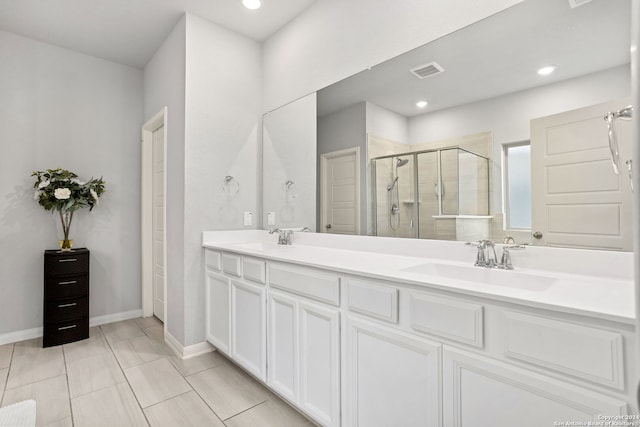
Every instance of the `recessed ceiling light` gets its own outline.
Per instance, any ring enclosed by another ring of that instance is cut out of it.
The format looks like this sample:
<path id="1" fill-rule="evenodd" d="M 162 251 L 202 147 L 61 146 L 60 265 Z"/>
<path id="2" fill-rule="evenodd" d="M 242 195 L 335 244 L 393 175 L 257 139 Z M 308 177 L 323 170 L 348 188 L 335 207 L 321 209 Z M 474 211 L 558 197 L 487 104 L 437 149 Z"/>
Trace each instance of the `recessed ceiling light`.
<path id="1" fill-rule="evenodd" d="M 242 3 L 246 8 L 254 10 L 260 8 L 262 4 L 261 0 L 242 0 Z"/>
<path id="2" fill-rule="evenodd" d="M 541 68 L 536 72 L 540 75 L 544 76 L 549 75 L 555 71 L 556 67 L 554 66 L 546 66 Z"/>
<path id="3" fill-rule="evenodd" d="M 419 108 L 425 108 L 428 104 L 428 102 L 423 100 L 416 102 L 416 106 Z"/>

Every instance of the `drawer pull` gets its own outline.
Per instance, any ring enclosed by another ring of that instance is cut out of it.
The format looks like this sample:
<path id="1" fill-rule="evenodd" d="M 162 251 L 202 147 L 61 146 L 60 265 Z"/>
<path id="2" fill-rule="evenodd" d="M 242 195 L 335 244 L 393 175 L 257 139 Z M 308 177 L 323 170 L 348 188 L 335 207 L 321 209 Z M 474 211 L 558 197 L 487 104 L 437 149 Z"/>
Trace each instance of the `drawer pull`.
<path id="1" fill-rule="evenodd" d="M 61 259 L 57 261 L 60 263 L 71 262 L 75 262 L 79 259 L 75 258 L 70 258 L 66 259 Z"/>
<path id="2" fill-rule="evenodd" d="M 63 308 L 76 306 L 78 304 L 75 302 L 73 303 L 64 304 L 60 304 L 59 303 L 58 308 Z"/>
<path id="3" fill-rule="evenodd" d="M 58 327 L 57 330 L 60 331 L 65 330 L 72 329 L 77 327 L 78 326 L 74 324 L 74 325 L 67 326 L 63 327 Z"/>
<path id="4" fill-rule="evenodd" d="M 77 281 L 75 280 L 71 280 L 73 281 L 65 281 L 57 283 L 60 285 L 73 285 L 77 284 Z"/>

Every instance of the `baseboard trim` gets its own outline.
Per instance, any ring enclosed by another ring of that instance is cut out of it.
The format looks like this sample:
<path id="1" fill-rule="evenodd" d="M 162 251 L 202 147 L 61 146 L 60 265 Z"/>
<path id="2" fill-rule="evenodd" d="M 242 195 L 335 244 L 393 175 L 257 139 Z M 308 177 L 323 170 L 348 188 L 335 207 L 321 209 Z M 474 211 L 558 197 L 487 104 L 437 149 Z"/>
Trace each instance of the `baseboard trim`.
<path id="1" fill-rule="evenodd" d="M 134 310 L 106 315 L 91 317 L 89 321 L 90 327 L 126 320 L 142 317 L 142 308 Z"/>
<path id="2" fill-rule="evenodd" d="M 8 344 L 31 339 L 38 338 L 43 336 L 43 326 L 35 328 L 1 334 L 0 335 L 0 345 Z M 89 320 L 90 327 L 96 326 L 109 323 L 141 317 L 143 313 L 141 309 L 134 310 L 123 312 L 100 316 L 91 317 Z"/>
<path id="3" fill-rule="evenodd" d="M 0 345 L 8 344 L 26 340 L 31 339 L 38 338 L 43 336 L 43 327 L 38 327 L 36 328 L 6 333 L 0 335 Z"/>
<path id="4" fill-rule="evenodd" d="M 184 346 L 172 335 L 167 331 L 165 331 L 165 342 L 171 349 L 176 355 L 182 359 L 187 359 L 201 355 L 216 350 L 213 346 L 207 342 L 203 342 L 188 346 Z"/>

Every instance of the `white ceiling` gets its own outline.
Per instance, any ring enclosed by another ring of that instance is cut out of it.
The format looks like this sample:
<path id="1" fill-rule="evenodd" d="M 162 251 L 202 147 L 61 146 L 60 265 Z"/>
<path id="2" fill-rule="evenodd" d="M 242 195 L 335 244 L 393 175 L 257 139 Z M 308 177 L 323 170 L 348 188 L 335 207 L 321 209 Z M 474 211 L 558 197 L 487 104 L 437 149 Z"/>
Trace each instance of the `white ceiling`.
<path id="1" fill-rule="evenodd" d="M 189 12 L 257 41 L 263 41 L 317 0 L 265 0 L 263 7 L 257 10 L 249 10 L 243 7 L 240 0 L 0 0 L 0 29 L 112 61 L 140 68 L 146 64 L 184 13 Z"/>
<path id="2" fill-rule="evenodd" d="M 630 63 L 630 0 L 595 0 L 572 10 L 567 0 L 528 0 L 493 16 L 321 90 L 318 94 L 318 114 L 322 116 L 364 101 L 368 101 L 405 116 L 410 117 L 511 93 L 572 78 Z M 412 75 L 408 70 L 433 61 L 445 68 L 444 72 L 421 80 Z M 549 64 L 557 65 L 557 71 L 546 77 L 537 76 L 536 69 Z M 415 103 L 423 98 L 430 103 L 426 109 L 417 108 Z"/>

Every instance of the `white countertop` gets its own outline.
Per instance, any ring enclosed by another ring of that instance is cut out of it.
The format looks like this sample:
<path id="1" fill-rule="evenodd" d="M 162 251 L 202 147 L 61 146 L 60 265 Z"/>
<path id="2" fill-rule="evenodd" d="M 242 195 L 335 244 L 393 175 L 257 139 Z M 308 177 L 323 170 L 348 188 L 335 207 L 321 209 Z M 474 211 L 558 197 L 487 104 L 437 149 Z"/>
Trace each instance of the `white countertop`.
<path id="1" fill-rule="evenodd" d="M 292 246 L 277 245 L 277 236 L 260 230 L 203 232 L 203 247 L 235 252 L 247 255 L 385 280 L 449 291 L 469 295 L 610 320 L 634 325 L 635 321 L 634 292 L 632 254 L 599 251 L 530 247 L 521 252 L 511 252 L 515 270 L 507 271 L 474 267 L 476 248 L 463 243 L 413 239 L 373 238 L 365 236 L 342 236 L 311 233 L 294 233 Z M 536 262 L 540 263 L 549 268 L 541 268 Z"/>

